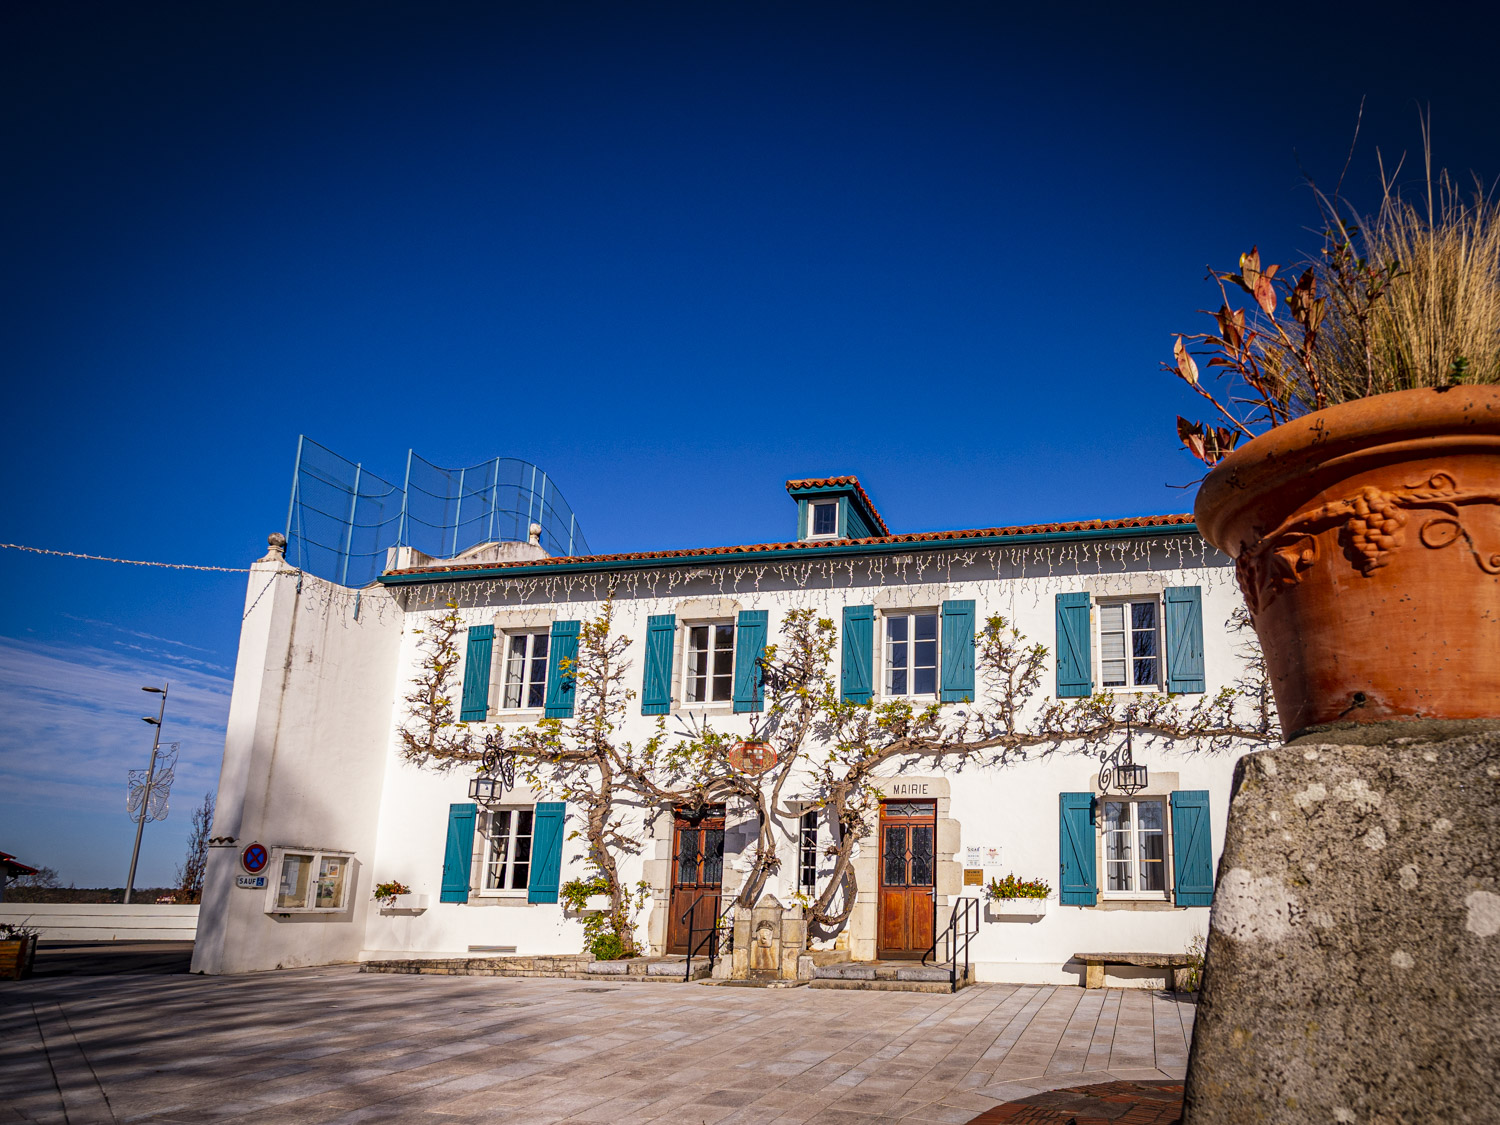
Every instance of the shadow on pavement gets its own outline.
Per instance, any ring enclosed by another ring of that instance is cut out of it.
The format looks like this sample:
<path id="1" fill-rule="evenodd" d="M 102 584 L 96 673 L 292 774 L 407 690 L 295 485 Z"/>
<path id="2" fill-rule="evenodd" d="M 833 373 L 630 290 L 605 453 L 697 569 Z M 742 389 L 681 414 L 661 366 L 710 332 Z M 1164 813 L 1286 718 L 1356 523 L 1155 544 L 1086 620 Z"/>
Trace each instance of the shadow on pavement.
<path id="1" fill-rule="evenodd" d="M 32 971 L 32 978 L 71 976 L 97 976 L 131 974 L 174 975 L 189 973 L 193 947 L 190 941 L 95 942 L 43 941 L 38 944 Z"/>

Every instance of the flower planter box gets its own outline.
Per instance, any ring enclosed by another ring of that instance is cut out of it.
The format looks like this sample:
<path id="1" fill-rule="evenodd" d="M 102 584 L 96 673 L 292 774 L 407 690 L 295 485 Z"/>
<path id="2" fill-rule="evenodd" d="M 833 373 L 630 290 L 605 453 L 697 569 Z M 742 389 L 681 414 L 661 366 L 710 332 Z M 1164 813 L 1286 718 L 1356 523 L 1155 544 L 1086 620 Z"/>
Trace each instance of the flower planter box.
<path id="1" fill-rule="evenodd" d="M 609 895 L 594 895 L 587 898 L 583 908 L 584 912 L 604 912 L 610 909 L 611 900 Z"/>
<path id="2" fill-rule="evenodd" d="M 388 911 L 399 911 L 424 910 L 428 908 L 430 897 L 426 894 L 411 894 L 397 895 L 389 899 L 379 900 L 381 909 Z"/>
<path id="3" fill-rule="evenodd" d="M 988 916 L 992 919 L 1000 917 L 1026 917 L 1037 918 L 1045 916 L 1049 899 L 1015 898 L 1009 899 L 990 900 L 987 904 Z"/>
<path id="4" fill-rule="evenodd" d="M 18 939 L 11 939 L 0 941 L 0 979 L 19 980 L 30 976 L 36 948 L 37 938 L 35 934 Z"/>

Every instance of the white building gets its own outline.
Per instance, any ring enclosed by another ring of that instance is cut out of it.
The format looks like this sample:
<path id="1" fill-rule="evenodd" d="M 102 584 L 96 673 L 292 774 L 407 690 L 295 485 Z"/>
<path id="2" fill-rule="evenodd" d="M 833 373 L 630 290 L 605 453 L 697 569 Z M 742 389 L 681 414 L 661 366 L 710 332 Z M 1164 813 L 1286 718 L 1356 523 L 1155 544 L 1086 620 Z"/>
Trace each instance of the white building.
<path id="1" fill-rule="evenodd" d="M 569 713 L 559 661 L 612 592 L 615 631 L 630 637 L 632 701 L 622 737 L 645 741 L 665 713 L 671 731 L 690 721 L 746 736 L 762 705 L 753 663 L 791 609 L 808 606 L 837 624 L 836 673 L 846 698 L 935 701 L 955 711 L 988 703 L 974 673 L 974 632 L 996 612 L 1050 650 L 1033 714 L 1050 698 L 1170 690 L 1188 704 L 1233 682 L 1244 672 L 1228 622 L 1240 599 L 1229 561 L 1205 544 L 1186 515 L 893 536 L 854 477 L 789 482 L 798 537 L 787 543 L 554 559 L 530 544 L 487 545 L 445 562 L 402 551 L 376 585 L 354 592 L 290 570 L 275 547 L 250 576 L 194 969 L 218 973 L 389 957 L 465 956 L 472 952 L 575 953 L 582 948 L 582 922 L 558 902 L 558 884 L 586 874 L 576 811 L 548 792 L 511 792 L 492 805 L 469 799 L 470 768 L 441 772 L 405 764 L 396 749 L 425 624 L 451 600 L 463 617 L 463 718 L 510 727 Z M 896 760 L 881 767 L 881 832 L 859 842 L 857 902 L 838 941 L 854 960 L 921 956 L 974 874 L 1044 880 L 1054 888 L 1043 915 L 986 917 L 971 948 L 979 980 L 1079 983 L 1081 951 L 1181 952 L 1206 927 L 1235 757 L 1135 738 L 1136 760 L 1149 766 L 1148 786 L 1133 795 L 1100 792 L 1098 757 L 1066 751 L 999 768 Z M 754 836 L 734 804 L 693 821 L 668 808 L 640 810 L 640 854 L 620 857 L 626 884 L 651 884 L 639 931 L 655 953 L 681 949 L 682 935 L 670 924 L 694 894 L 737 891 Z M 785 904 L 816 881 L 830 827 L 793 784 L 778 813 L 783 865 L 766 889 Z M 372 887 L 387 880 L 408 884 L 425 908 L 386 910 L 372 900 Z"/>

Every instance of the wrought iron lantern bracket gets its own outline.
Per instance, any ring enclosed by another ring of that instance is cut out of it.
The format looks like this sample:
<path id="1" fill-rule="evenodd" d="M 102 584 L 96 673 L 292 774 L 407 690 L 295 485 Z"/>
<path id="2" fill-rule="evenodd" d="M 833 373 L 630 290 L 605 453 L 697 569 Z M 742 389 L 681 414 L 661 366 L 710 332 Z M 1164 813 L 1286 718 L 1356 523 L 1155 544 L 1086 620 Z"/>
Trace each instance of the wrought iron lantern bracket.
<path id="1" fill-rule="evenodd" d="M 1123 745 L 1102 756 L 1098 780 L 1101 793 L 1107 794 L 1113 785 L 1128 797 L 1146 788 L 1149 780 L 1148 767 L 1133 762 L 1131 722 L 1126 721 L 1126 739 Z"/>

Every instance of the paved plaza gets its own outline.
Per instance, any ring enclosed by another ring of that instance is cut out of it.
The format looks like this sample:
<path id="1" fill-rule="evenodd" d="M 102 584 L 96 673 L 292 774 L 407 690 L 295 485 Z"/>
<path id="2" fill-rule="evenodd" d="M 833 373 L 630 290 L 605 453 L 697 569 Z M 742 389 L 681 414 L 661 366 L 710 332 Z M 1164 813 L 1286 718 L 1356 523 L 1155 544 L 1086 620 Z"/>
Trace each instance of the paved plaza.
<path id="1" fill-rule="evenodd" d="M 655 1121 L 691 1125 L 738 1122 L 965 1122 L 1010 1100 L 1081 1083 L 1182 1078 L 1194 1011 L 1190 996 L 1146 991 L 980 984 L 952 995 L 534 979 L 373 975 L 334 966 L 220 978 L 138 972 L 44 976 L 0 986 L 0 1123 L 212 1122 L 272 1125 L 385 1122 L 629 1123 Z"/>

